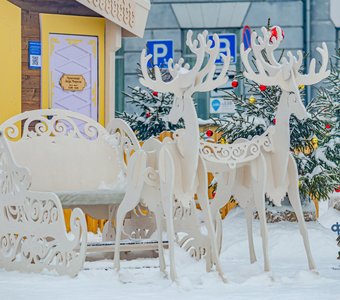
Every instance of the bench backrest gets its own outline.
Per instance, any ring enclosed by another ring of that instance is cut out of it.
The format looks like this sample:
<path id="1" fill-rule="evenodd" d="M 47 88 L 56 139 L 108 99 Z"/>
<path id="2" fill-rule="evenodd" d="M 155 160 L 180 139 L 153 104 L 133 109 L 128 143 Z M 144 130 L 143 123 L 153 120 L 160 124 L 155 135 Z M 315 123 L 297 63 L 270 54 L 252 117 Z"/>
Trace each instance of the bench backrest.
<path id="1" fill-rule="evenodd" d="M 38 110 L 25 112 L 15 116 L 0 125 L 0 130 L 4 133 L 15 160 L 18 164 L 28 168 L 32 177 L 31 189 L 39 191 L 85 191 L 98 189 L 102 186 L 113 187 L 119 180 L 119 176 L 123 169 L 121 162 L 122 158 L 118 147 L 115 147 L 112 137 L 105 128 L 95 121 L 81 114 L 65 110 L 49 109 L 47 110 Z"/>

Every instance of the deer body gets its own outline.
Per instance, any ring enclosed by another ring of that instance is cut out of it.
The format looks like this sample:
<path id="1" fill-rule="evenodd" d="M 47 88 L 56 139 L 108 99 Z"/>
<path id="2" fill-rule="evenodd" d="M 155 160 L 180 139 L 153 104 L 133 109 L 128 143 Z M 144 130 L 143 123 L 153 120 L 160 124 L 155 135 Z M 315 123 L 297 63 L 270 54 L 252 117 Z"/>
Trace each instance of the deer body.
<path id="1" fill-rule="evenodd" d="M 204 215 L 208 235 L 204 238 L 210 242 L 204 252 L 211 253 L 211 257 L 207 259 L 207 271 L 214 263 L 220 276 L 224 279 L 219 260 L 215 232 L 213 226 L 208 197 L 207 173 L 204 163 L 199 155 L 199 129 L 197 116 L 192 96 L 195 92 L 211 90 L 225 83 L 229 79 L 226 75 L 230 60 L 230 52 L 227 57 L 223 57 L 224 63 L 221 73 L 215 78 L 215 62 L 219 52 L 219 41 L 218 36 L 214 34 L 215 48 L 209 40 L 207 43 L 207 32 L 198 35 L 198 40 L 192 41 L 192 32 L 188 31 L 187 45 L 196 56 L 196 64 L 191 68 L 186 64 L 182 67 L 184 60 L 180 59 L 178 64 L 173 64 L 172 60 L 169 61 L 169 71 L 173 79 L 167 83 L 163 81 L 159 68 L 155 66 L 155 79 L 150 78 L 146 67 L 151 55 L 146 56 L 144 50 L 141 56 L 141 69 L 144 76 L 139 80 L 144 86 L 159 92 L 172 92 L 175 96 L 173 105 L 169 114 L 169 122 L 176 123 L 182 117 L 186 128 L 175 131 L 173 140 L 168 138 L 161 143 L 153 139 L 146 141 L 141 149 L 133 155 L 128 167 L 127 192 L 117 211 L 117 227 L 115 253 L 119 253 L 120 237 L 124 218 L 127 212 L 137 206 L 140 200 L 154 213 L 156 218 L 160 265 L 161 271 L 165 272 L 165 265 L 162 244 L 162 219 L 165 214 L 167 235 L 169 240 L 170 260 L 170 278 L 175 281 L 177 277 L 175 268 L 174 255 L 175 228 L 174 223 L 174 202 L 180 203 L 181 207 L 188 208 L 195 207 L 194 197 L 196 193 Z M 119 255 L 115 255 L 115 268 L 119 271 Z M 208 62 L 202 67 L 206 53 L 210 54 Z M 190 226 L 199 227 L 198 219 L 195 219 L 196 224 L 189 224 Z M 200 236 L 193 237 L 199 240 Z"/>
<path id="2" fill-rule="evenodd" d="M 263 39 L 253 32 L 252 37 L 252 49 L 245 50 L 241 44 L 241 56 L 245 69 L 244 76 L 260 84 L 271 85 L 280 85 L 282 92 L 276 114 L 276 125 L 268 136 L 271 146 L 271 151 L 261 149 L 261 153 L 251 161 L 245 162 L 241 160 L 235 162 L 235 167 L 231 168 L 224 162 L 225 168 L 217 177 L 218 185 L 215 198 L 211 205 L 218 206 L 211 210 L 215 213 L 229 200 L 231 195 L 235 196 L 241 207 L 245 208 L 247 224 L 250 258 L 252 264 L 256 260 L 252 232 L 252 215 L 254 207 L 258 210 L 260 222 L 264 257 L 264 271 L 270 271 L 268 252 L 267 229 L 265 211 L 265 193 L 276 205 L 281 206 L 282 200 L 287 193 L 298 220 L 301 235 L 302 235 L 310 269 L 316 269 L 311 253 L 308 236 L 301 206 L 298 185 L 298 174 L 295 159 L 290 153 L 290 132 L 289 123 L 290 115 L 294 114 L 300 119 L 308 118 L 308 114 L 301 100 L 298 88 L 298 84 L 313 84 L 318 82 L 329 75 L 327 68 L 328 53 L 326 45 L 317 49 L 322 56 L 322 64 L 318 73 L 315 72 L 315 58 L 311 62 L 309 74 L 303 75 L 299 73 L 302 62 L 302 53 L 298 51 L 298 60 L 288 51 L 288 60 L 284 57 L 282 65 L 274 59 L 274 51 L 279 45 L 283 37 L 280 30 L 277 39 L 272 42 L 266 29 L 262 27 Z M 258 72 L 254 72 L 248 61 L 248 55 L 251 50 L 253 51 Z M 243 138 L 234 142 L 241 145 L 246 142 Z"/>

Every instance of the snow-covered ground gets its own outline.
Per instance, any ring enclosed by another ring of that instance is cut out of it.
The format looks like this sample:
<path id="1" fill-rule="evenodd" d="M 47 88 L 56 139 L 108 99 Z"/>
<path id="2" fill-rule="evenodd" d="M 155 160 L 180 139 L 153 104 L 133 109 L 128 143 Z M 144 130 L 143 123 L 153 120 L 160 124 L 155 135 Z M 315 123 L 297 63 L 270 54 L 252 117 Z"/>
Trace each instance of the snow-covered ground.
<path id="1" fill-rule="evenodd" d="M 272 274 L 262 272 L 263 266 L 261 242 L 258 221 L 254 221 L 255 240 L 258 263 L 250 266 L 244 216 L 242 209 L 235 209 L 224 221 L 224 239 L 221 259 L 222 265 L 229 282 L 225 285 L 215 272 L 205 273 L 205 267 L 204 262 L 197 262 L 188 257 L 181 249 L 176 248 L 177 268 L 179 279 L 177 284 L 172 282 L 160 274 L 158 267 L 158 259 L 140 259 L 132 261 L 122 261 L 122 270 L 118 276 L 112 269 L 112 261 L 106 260 L 94 262 L 87 262 L 85 268 L 77 278 L 72 279 L 66 276 L 60 277 L 49 274 L 24 274 L 0 270 L 0 300 L 72 299 L 177 299 L 253 299 L 298 300 L 303 299 L 314 300 L 335 300 L 340 299 L 340 261 L 336 260 L 338 248 L 335 241 L 337 235 L 330 230 L 329 225 L 340 221 L 340 213 L 332 210 L 326 212 L 321 218 L 321 223 L 307 223 L 312 250 L 320 275 L 308 271 L 306 258 L 302 241 L 299 234 L 297 223 L 288 223 L 268 224 L 269 231 L 270 255 Z"/>

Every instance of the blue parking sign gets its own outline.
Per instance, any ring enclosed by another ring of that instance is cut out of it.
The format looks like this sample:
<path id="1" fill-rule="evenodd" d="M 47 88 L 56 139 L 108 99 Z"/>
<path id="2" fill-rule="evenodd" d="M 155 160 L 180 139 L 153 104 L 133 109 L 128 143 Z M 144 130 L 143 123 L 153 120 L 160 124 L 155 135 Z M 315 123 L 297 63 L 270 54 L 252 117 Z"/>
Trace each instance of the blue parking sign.
<path id="1" fill-rule="evenodd" d="M 227 49 L 230 48 L 231 58 L 231 63 L 235 64 L 237 61 L 237 39 L 236 34 L 218 34 L 220 41 L 220 53 L 224 54 L 225 56 L 227 53 Z M 224 64 L 220 56 L 216 61 L 216 64 Z M 212 40 L 212 47 L 214 47 L 214 43 L 213 36 L 209 34 L 209 39 Z"/>
<path id="2" fill-rule="evenodd" d="M 150 68 L 156 65 L 160 67 L 161 68 L 168 68 L 168 61 L 169 59 L 174 57 L 174 53 L 173 40 L 149 40 L 151 41 L 147 41 L 147 52 L 148 54 L 152 54 L 152 58 L 149 60 L 148 65 Z"/>

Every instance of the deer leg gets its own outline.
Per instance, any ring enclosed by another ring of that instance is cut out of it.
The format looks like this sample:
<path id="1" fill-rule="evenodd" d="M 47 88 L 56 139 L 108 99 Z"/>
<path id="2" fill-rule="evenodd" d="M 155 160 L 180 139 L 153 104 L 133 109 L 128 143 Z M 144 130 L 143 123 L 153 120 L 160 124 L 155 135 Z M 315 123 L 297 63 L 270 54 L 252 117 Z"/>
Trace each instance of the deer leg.
<path id="1" fill-rule="evenodd" d="M 223 234 L 221 214 L 220 213 L 220 209 L 227 204 L 232 194 L 232 189 L 234 185 L 236 173 L 236 169 L 232 169 L 229 173 L 225 172 L 218 175 L 216 179 L 217 183 L 216 193 L 214 199 L 210 201 L 211 212 L 214 222 L 216 235 L 217 239 L 218 252 L 220 255 L 222 244 Z"/>
<path id="2" fill-rule="evenodd" d="M 173 215 L 173 210 L 174 202 L 173 204 L 174 192 L 174 188 L 175 168 L 173 160 L 171 154 L 168 149 L 162 148 L 159 155 L 159 164 L 160 184 L 161 198 L 166 219 L 167 229 L 167 234 L 169 243 L 170 261 L 170 276 L 172 281 L 176 281 L 177 277 L 176 270 L 174 254 L 175 239 Z"/>
<path id="3" fill-rule="evenodd" d="M 304 245 L 308 260 L 309 270 L 316 270 L 316 266 L 311 252 L 308 234 L 303 214 L 301 204 L 298 185 L 298 173 L 296 164 L 294 159 L 290 155 L 288 165 L 288 175 L 289 179 L 288 194 L 289 199 L 297 218 L 300 232 L 303 238 Z"/>
<path id="4" fill-rule="evenodd" d="M 258 211 L 260 222 L 260 227 L 262 240 L 262 244 L 264 257 L 264 272 L 270 272 L 270 267 L 268 251 L 268 232 L 266 219 L 265 206 L 265 189 L 266 171 L 267 173 L 266 167 L 266 163 L 262 153 L 253 165 L 252 163 L 252 168 L 256 168 L 255 172 L 252 176 L 253 178 L 253 183 L 254 199 L 256 207 Z M 257 177 L 254 181 L 254 174 Z"/>
<path id="5" fill-rule="evenodd" d="M 198 187 L 197 192 L 198 200 L 203 212 L 205 219 L 205 223 L 207 227 L 209 237 L 210 237 L 211 248 L 212 258 L 213 263 L 216 265 L 216 269 L 218 273 L 224 282 L 227 281 L 222 270 L 220 262 L 216 238 L 210 207 L 208 196 L 208 186 L 207 173 L 206 168 L 202 159 L 203 158 L 199 158 L 198 167 Z"/>
<path id="6" fill-rule="evenodd" d="M 250 259 L 251 264 L 255 263 L 257 261 L 254 247 L 253 234 L 252 224 L 253 214 L 252 206 L 248 204 L 248 205 L 245 209 L 245 213 L 247 226 L 248 240 L 249 249 Z"/>
<path id="7" fill-rule="evenodd" d="M 216 179 L 217 183 L 217 187 L 215 196 L 213 200 L 211 202 L 211 206 L 212 216 L 214 217 L 218 215 L 219 217 L 219 212 L 221 208 L 225 206 L 230 199 L 230 198 L 232 194 L 232 189 L 234 185 L 235 181 L 236 173 L 236 169 L 231 169 L 230 171 L 219 174 Z"/>
<path id="8" fill-rule="evenodd" d="M 139 151 L 134 154 L 130 160 L 127 172 L 127 191 L 123 199 L 118 208 L 116 216 L 116 235 L 115 246 L 114 263 L 114 267 L 118 272 L 120 268 L 120 243 L 123 224 L 127 212 L 128 212 L 136 207 L 139 203 L 144 181 L 143 177 L 146 166 L 146 155 L 144 151 Z"/>
<path id="9" fill-rule="evenodd" d="M 159 206 L 158 204 L 155 211 L 156 226 L 158 243 L 159 260 L 160 264 L 160 271 L 166 274 L 166 268 L 164 256 L 163 242 L 162 235 L 162 228 L 163 210 L 160 202 Z"/>

